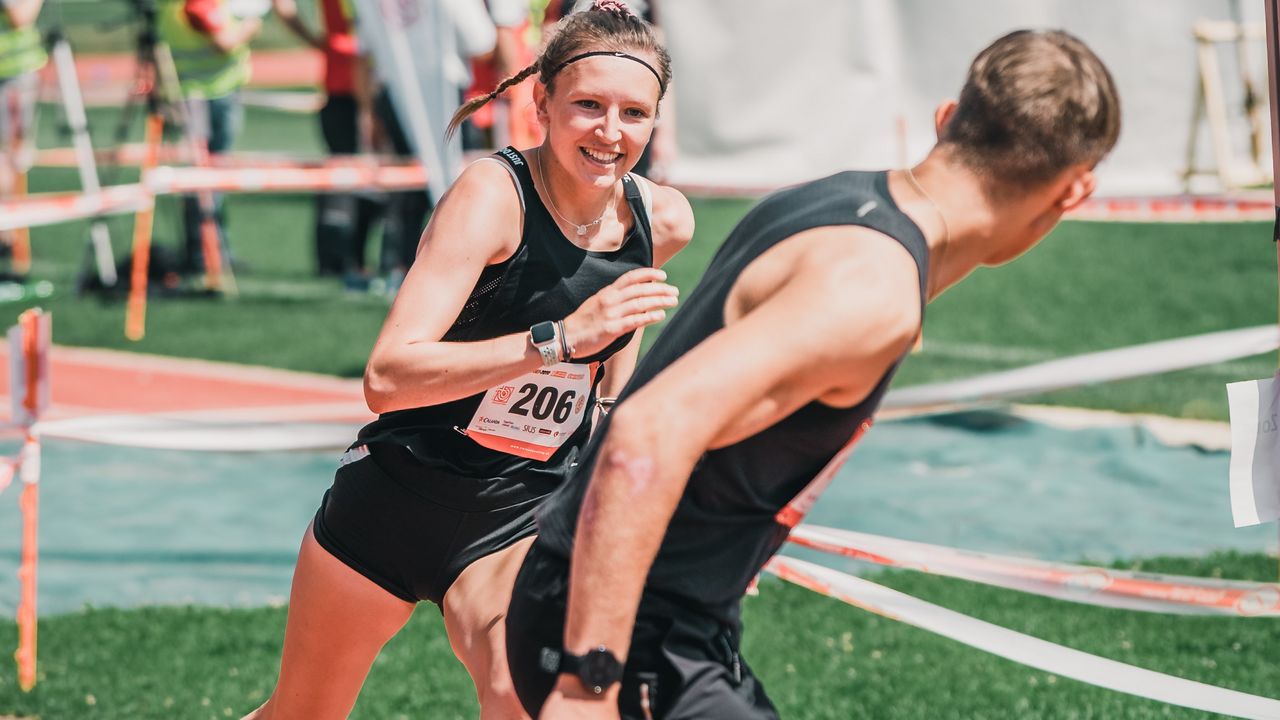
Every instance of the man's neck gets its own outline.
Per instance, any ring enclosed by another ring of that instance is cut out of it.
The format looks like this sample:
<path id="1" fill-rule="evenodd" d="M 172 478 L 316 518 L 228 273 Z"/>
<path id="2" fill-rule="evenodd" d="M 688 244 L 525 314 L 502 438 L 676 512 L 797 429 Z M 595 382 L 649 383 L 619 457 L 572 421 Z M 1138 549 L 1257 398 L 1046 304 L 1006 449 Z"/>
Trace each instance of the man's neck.
<path id="1" fill-rule="evenodd" d="M 890 190 L 900 207 L 924 232 L 930 251 L 928 287 L 930 301 L 998 254 L 1002 244 L 1019 233 L 1018 229 L 1030 222 L 1030 203 L 1028 198 L 1014 198 L 1002 203 L 993 199 L 981 178 L 946 156 L 945 152 L 935 149 L 923 162 L 911 168 L 910 177 L 906 171 L 890 174 Z"/>

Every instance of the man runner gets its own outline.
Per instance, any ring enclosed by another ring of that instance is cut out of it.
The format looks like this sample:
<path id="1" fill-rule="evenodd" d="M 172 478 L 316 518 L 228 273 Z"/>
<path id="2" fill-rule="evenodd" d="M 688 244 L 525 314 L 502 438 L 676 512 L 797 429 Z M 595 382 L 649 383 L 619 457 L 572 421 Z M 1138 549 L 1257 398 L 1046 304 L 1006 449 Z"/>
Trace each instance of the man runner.
<path id="1" fill-rule="evenodd" d="M 539 517 L 539 534 L 517 578 L 508 619 L 508 653 L 514 684 L 527 711 L 545 718 L 775 718 L 777 712 L 739 654 L 741 596 L 766 561 L 786 539 L 779 513 L 872 416 L 898 365 L 920 332 L 925 303 L 979 267 L 1003 264 L 1025 252 L 1095 189 L 1094 167 L 1114 146 L 1120 127 L 1119 99 L 1106 67 L 1081 41 L 1063 32 L 1018 31 L 997 40 L 974 60 L 958 101 L 944 102 L 935 113 L 939 141 L 921 164 L 901 171 L 846 172 L 773 194 L 748 213 L 724 243 L 701 282 L 640 364 L 574 476 L 549 498 Z"/>

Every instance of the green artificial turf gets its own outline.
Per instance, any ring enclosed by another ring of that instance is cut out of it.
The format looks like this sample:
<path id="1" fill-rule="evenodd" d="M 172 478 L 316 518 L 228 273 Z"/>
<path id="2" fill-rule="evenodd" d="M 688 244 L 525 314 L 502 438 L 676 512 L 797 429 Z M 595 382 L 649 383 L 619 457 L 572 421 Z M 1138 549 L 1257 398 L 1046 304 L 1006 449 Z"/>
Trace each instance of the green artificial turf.
<path id="1" fill-rule="evenodd" d="M 776 581 L 765 580 L 758 597 L 746 599 L 744 656 L 763 680 L 784 717 L 811 720 L 846 720 L 850 718 L 1197 718 L 1205 715 L 1097 688 L 1020 665 Z M 136 610 L 92 609 L 40 621 L 40 682 L 30 695 L 18 692 L 11 671 L 0 672 L 0 713 L 61 719 L 236 718 L 263 701 L 273 687 L 286 614 L 284 609 L 145 608 Z M 1280 620 L 1170 616 L 1095 608 L 994 589 L 965 582 L 896 571 L 871 576 L 880 583 L 989 622 L 1126 663 L 1255 694 L 1276 694 L 1276 648 L 1280 640 Z M 450 653 L 438 611 L 424 605 L 377 659 L 352 717 L 358 720 L 473 718 L 476 711 L 469 679 Z M 1153 559 L 1140 564 L 1143 570 L 1274 580 L 1275 560 L 1259 555 L 1223 553 L 1200 559 Z M 12 622 L 0 622 L 0 647 L 11 647 L 17 634 Z"/>

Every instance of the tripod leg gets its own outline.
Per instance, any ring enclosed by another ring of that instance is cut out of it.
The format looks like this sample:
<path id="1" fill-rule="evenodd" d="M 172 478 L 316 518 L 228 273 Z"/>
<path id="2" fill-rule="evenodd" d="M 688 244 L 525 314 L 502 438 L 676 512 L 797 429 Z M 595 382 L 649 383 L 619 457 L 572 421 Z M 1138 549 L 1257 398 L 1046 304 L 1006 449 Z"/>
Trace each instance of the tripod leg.
<path id="1" fill-rule="evenodd" d="M 223 256 L 216 217 L 214 194 L 210 191 L 198 191 L 196 194 L 200 210 L 200 235 L 206 274 L 205 278 L 207 287 L 214 290 L 224 290 L 233 295 L 237 294 L 237 288 L 230 264 Z M 209 163 L 207 121 L 204 125 L 205 133 L 196 131 L 196 121 L 204 119 L 195 118 L 188 103 L 179 101 L 177 105 L 184 124 L 187 144 L 192 152 L 195 165 L 205 168 Z M 159 42 L 153 51 L 157 81 L 168 97 L 180 97 L 178 76 L 168 46 Z"/>
<path id="2" fill-rule="evenodd" d="M 99 178 L 88 129 L 87 119 L 76 75 L 74 61 L 69 44 L 64 37 L 57 36 L 51 48 L 64 111 L 70 124 L 82 188 L 88 195 L 100 192 Z M 106 223 L 101 219 L 95 219 L 90 226 L 90 239 L 99 277 L 104 287 L 113 287 L 117 280 L 113 252 Z"/>

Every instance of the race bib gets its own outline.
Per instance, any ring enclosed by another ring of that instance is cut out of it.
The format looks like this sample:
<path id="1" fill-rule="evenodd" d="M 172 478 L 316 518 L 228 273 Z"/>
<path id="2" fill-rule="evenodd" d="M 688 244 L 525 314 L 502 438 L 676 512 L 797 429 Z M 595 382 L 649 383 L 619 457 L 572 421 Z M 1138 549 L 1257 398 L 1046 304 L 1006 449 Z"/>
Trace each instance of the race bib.
<path id="1" fill-rule="evenodd" d="M 541 461 L 547 461 L 581 425 L 586 416 L 588 401 L 598 365 L 558 363 L 524 375 L 488 390 L 466 430 L 466 435 L 482 446 L 501 452 Z"/>

